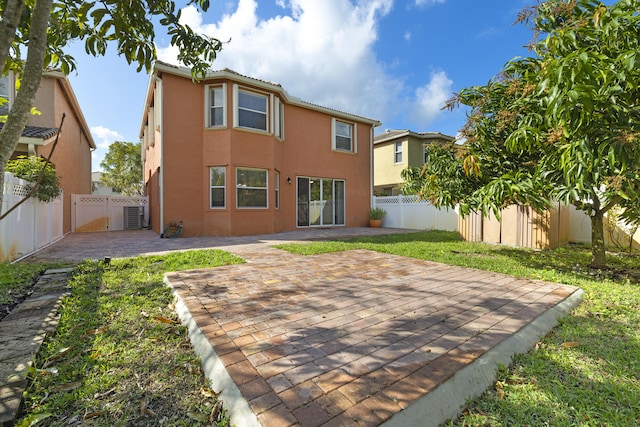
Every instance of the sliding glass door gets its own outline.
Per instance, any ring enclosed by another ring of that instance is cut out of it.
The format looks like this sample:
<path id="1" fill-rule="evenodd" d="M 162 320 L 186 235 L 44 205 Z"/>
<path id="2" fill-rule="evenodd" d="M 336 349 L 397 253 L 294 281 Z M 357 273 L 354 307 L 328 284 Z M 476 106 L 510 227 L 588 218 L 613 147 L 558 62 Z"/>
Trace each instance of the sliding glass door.
<path id="1" fill-rule="evenodd" d="M 345 184 L 344 180 L 340 180 L 321 178 L 297 177 L 297 225 L 302 227 L 309 226 L 320 226 L 345 225 Z"/>

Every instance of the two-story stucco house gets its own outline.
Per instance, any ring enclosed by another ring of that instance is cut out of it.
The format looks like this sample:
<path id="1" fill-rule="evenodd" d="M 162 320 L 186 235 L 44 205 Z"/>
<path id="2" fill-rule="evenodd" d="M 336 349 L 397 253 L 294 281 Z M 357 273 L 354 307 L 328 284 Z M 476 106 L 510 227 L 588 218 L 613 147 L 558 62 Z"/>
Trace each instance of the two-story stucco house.
<path id="1" fill-rule="evenodd" d="M 416 167 L 422 167 L 425 162 L 426 145 L 433 143 L 444 143 L 453 141 L 454 137 L 437 132 L 415 132 L 408 130 L 388 130 L 374 137 L 374 194 L 379 195 L 400 195 L 402 182 L 401 171 L 409 166 Z"/>
<path id="2" fill-rule="evenodd" d="M 149 82 L 140 131 L 144 169 L 145 192 L 149 197 L 151 228 L 159 234 L 172 222 L 183 222 L 182 236 L 266 234 L 308 227 L 366 226 L 372 194 L 372 155 L 374 128 L 380 124 L 375 120 L 315 105 L 291 96 L 278 84 L 244 76 L 230 70 L 212 71 L 201 82 L 193 83 L 189 69 L 157 62 Z"/>
<path id="3" fill-rule="evenodd" d="M 48 159 L 57 137 L 58 143 L 51 157 L 51 162 L 60 178 L 63 191 L 63 233 L 71 232 L 71 194 L 89 194 L 91 190 L 91 153 L 96 146 L 77 99 L 67 76 L 58 71 L 50 70 L 43 74 L 35 99 L 34 106 L 40 113 L 29 117 L 21 138 L 12 158 L 23 155 L 28 156 L 36 155 Z M 8 101 L 0 107 L 0 114 L 7 114 L 15 95 L 15 77 L 11 74 L 0 78 L 0 96 Z M 60 123 L 64 113 L 65 118 L 61 130 Z"/>

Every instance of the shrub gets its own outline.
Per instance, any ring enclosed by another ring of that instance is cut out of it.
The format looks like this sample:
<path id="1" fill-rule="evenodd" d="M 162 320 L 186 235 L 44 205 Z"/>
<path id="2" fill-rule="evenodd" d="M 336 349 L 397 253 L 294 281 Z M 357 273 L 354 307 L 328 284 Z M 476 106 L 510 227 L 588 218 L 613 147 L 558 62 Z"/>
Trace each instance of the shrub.
<path id="1" fill-rule="evenodd" d="M 10 160 L 7 164 L 6 171 L 11 173 L 20 178 L 30 182 L 29 190 L 30 192 L 36 182 L 45 164 L 45 159 L 35 156 L 19 156 L 14 160 Z M 48 202 L 56 198 L 62 193 L 62 189 L 60 185 L 60 179 L 57 175 L 53 165 L 47 164 L 40 182 L 33 197 L 44 202 Z"/>
<path id="2" fill-rule="evenodd" d="M 369 219 L 377 220 L 381 220 L 382 219 L 386 216 L 386 212 L 383 208 L 377 207 L 369 209 Z"/>

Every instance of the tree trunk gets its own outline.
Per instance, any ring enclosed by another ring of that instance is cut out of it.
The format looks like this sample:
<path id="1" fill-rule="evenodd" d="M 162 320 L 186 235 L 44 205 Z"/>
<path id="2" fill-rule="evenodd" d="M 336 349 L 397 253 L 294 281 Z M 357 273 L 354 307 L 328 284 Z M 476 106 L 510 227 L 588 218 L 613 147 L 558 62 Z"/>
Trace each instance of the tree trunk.
<path id="1" fill-rule="evenodd" d="M 35 99 L 35 95 L 39 87 L 42 75 L 47 44 L 46 33 L 53 4 L 53 0 L 37 0 L 31 16 L 31 24 L 29 36 L 29 46 L 25 65 L 20 87 L 3 128 L 0 132 L 0 206 L 2 206 L 2 197 L 4 186 L 4 174 L 7 162 L 17 147 Z"/>
<path id="2" fill-rule="evenodd" d="M 598 268 L 603 268 L 606 266 L 605 255 L 604 228 L 604 220 L 603 222 L 604 212 L 601 210 L 595 210 L 591 218 L 592 251 L 591 267 Z"/>

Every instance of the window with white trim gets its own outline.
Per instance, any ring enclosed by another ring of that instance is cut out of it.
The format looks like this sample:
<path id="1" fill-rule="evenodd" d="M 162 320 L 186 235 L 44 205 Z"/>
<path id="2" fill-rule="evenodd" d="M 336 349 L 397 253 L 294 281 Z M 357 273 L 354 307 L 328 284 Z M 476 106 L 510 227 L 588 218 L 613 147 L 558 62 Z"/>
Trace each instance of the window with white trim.
<path id="1" fill-rule="evenodd" d="M 205 86 L 206 94 L 205 98 L 206 100 L 206 107 L 207 127 L 213 128 L 214 127 L 226 127 L 226 87 L 225 83 L 220 85 L 209 85 Z"/>
<path id="2" fill-rule="evenodd" d="M 275 136 L 281 139 L 284 139 L 284 105 L 279 98 L 275 98 L 275 115 L 274 132 Z"/>
<path id="3" fill-rule="evenodd" d="M 210 167 L 210 208 L 213 209 L 226 207 L 226 167 Z"/>
<path id="4" fill-rule="evenodd" d="M 275 191 L 275 196 L 274 205 L 275 209 L 279 209 L 280 191 L 279 185 L 280 179 L 280 175 L 279 171 L 275 171 L 275 181 L 274 185 Z"/>
<path id="5" fill-rule="evenodd" d="M 237 208 L 268 208 L 268 174 L 266 169 L 242 168 L 236 168 Z"/>
<path id="6" fill-rule="evenodd" d="M 356 152 L 355 141 L 356 128 L 354 124 L 333 119 L 332 120 L 332 149 L 335 150 L 349 152 Z"/>
<path id="7" fill-rule="evenodd" d="M 403 143 L 401 142 L 395 142 L 394 147 L 394 163 L 402 163 L 402 147 Z"/>
<path id="8" fill-rule="evenodd" d="M 13 77 L 12 73 L 8 73 L 10 74 L 0 77 L 0 98 L 2 98 L 2 102 L 0 102 L 0 115 L 8 115 L 13 100 L 15 89 L 15 85 L 13 81 Z"/>
<path id="9" fill-rule="evenodd" d="M 239 127 L 269 132 L 268 123 L 268 113 L 269 97 L 266 95 L 237 88 L 236 98 L 236 125 Z"/>
<path id="10" fill-rule="evenodd" d="M 428 152 L 427 147 L 427 143 L 423 143 L 423 164 L 426 164 L 427 160 L 427 156 Z"/>

